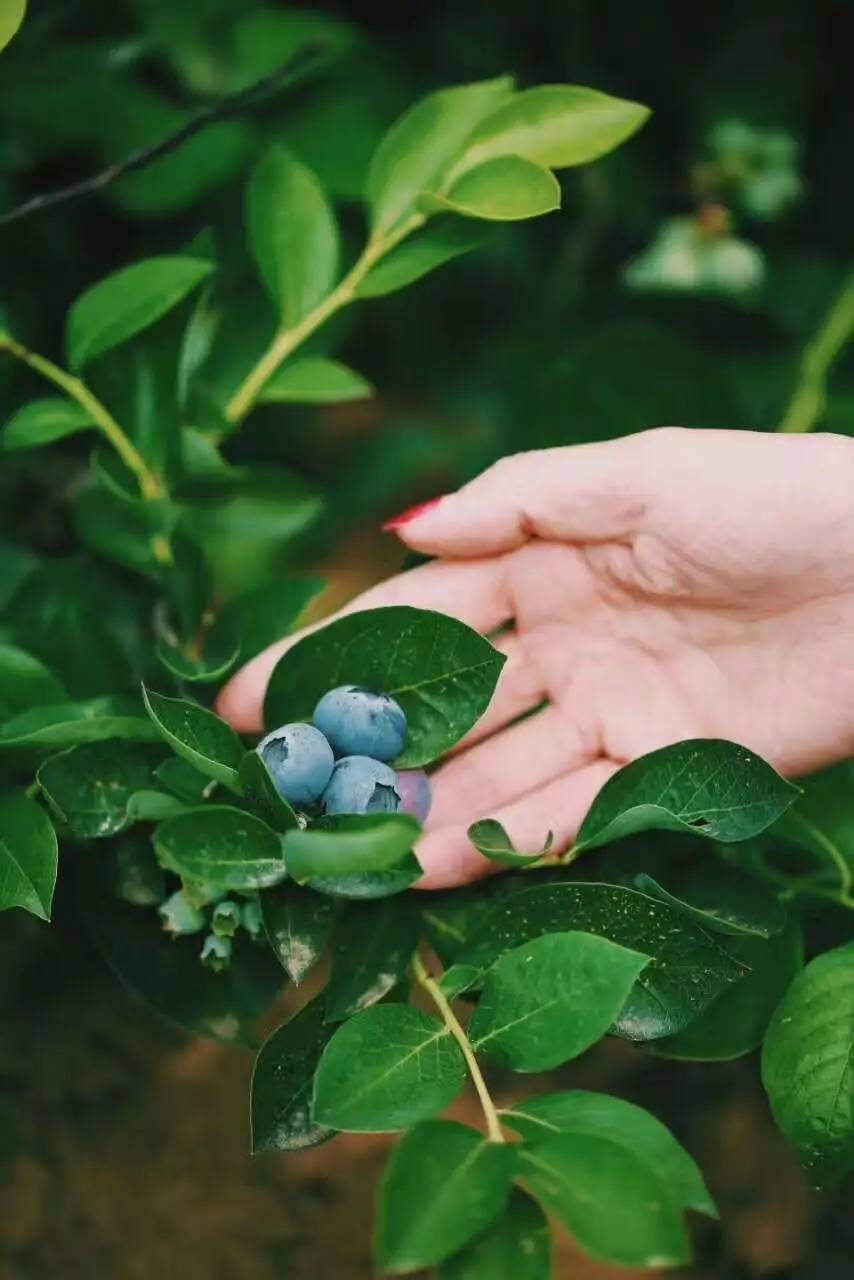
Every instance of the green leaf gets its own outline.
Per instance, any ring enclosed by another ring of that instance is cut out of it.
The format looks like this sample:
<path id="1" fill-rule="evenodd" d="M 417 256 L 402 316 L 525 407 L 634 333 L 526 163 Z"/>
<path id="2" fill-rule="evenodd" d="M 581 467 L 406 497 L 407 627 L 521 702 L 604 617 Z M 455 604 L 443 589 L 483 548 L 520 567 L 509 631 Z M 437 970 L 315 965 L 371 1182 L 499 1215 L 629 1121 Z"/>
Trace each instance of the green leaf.
<path id="1" fill-rule="evenodd" d="M 372 267 L 356 288 L 356 297 L 373 298 L 389 295 L 416 281 L 436 268 L 481 245 L 487 237 L 488 229 L 469 219 L 448 217 L 434 219 L 423 229 L 397 246 Z"/>
<path id="2" fill-rule="evenodd" d="M 558 182 L 549 170 L 517 156 L 507 155 L 491 159 L 465 173 L 455 180 L 446 194 L 430 191 L 420 198 L 420 207 L 429 212 L 451 212 L 462 216 L 494 221 L 514 221 L 542 215 L 559 209 L 561 201 L 561 190 Z"/>
<path id="3" fill-rule="evenodd" d="M 184 813 L 160 824 L 155 832 L 154 841 L 159 860 L 166 868 L 186 877 L 226 889 L 243 890 L 266 888 L 279 882 L 286 876 L 279 836 L 254 815 L 229 806 L 211 805 Z"/>
<path id="4" fill-rule="evenodd" d="M 714 1217 L 719 1214 L 695 1162 L 665 1126 L 649 1112 L 619 1097 L 580 1090 L 533 1096 L 502 1113 L 502 1121 L 515 1130 L 527 1141 L 537 1143 L 556 1135 L 601 1137 L 624 1147 L 639 1159 L 665 1183 L 669 1195 L 679 1207 Z"/>
<path id="5" fill-rule="evenodd" d="M 339 361 L 324 356 L 304 356 L 282 366 L 265 385 L 259 397 L 260 403 L 289 403 L 320 404 L 350 402 L 371 397 L 375 392 L 374 387 L 359 374 Z"/>
<path id="6" fill-rule="evenodd" d="M 53 748 L 61 748 L 85 742 L 94 742 L 114 738 L 142 741 L 156 741 L 157 735 L 144 717 L 133 714 L 134 704 L 128 700 L 114 697 L 103 697 L 38 707 L 17 714 L 0 727 L 0 747 L 25 746 Z"/>
<path id="7" fill-rule="evenodd" d="M 549 852 L 553 843 L 553 833 L 549 832 L 541 849 L 531 853 L 520 853 L 516 850 L 510 837 L 501 824 L 496 819 L 482 819 L 469 826 L 467 834 L 475 848 L 485 857 L 505 865 L 531 867 Z"/>
<path id="8" fill-rule="evenodd" d="M 47 922 L 50 918 L 51 904 L 56 880 L 58 852 L 56 836 L 52 824 L 41 807 L 22 793 L 8 792 L 0 794 L 0 910 L 18 906 Z"/>
<path id="9" fill-rule="evenodd" d="M 43 663 L 24 650 L 11 645 L 0 643 L 0 720 L 8 719 L 14 714 L 36 706 L 61 704 L 66 698 L 66 692 L 61 682 Z"/>
<path id="10" fill-rule="evenodd" d="M 763 1043 L 762 1077 L 777 1124 L 796 1149 L 813 1185 L 837 1185 L 854 1166 L 854 1089 L 851 1082 L 854 1059 L 854 943 L 848 943 L 815 958 L 794 981 L 777 1008 Z"/>
<path id="11" fill-rule="evenodd" d="M 5 452 L 42 446 L 95 426 L 90 413 L 72 400 L 59 397 L 52 397 L 34 401 L 16 412 L 7 422 L 0 438 L 0 444 Z"/>
<path id="12" fill-rule="evenodd" d="M 265 285 L 278 310 L 284 328 L 293 327 L 329 293 L 336 281 L 339 253 L 338 233 L 332 209 L 315 174 L 281 146 L 273 146 L 253 170 L 247 192 L 247 224 L 252 250 Z"/>
<path id="13" fill-rule="evenodd" d="M 331 973 L 326 995 L 326 1017 L 329 1022 L 341 1021 L 381 1000 L 405 975 L 419 942 L 420 920 L 418 912 L 409 899 L 397 902 L 386 899 L 373 902 L 347 904 L 339 915 L 334 930 Z"/>
<path id="14" fill-rule="evenodd" d="M 468 1032 L 475 1052 L 484 1052 L 512 1070 L 525 1072 L 549 1070 L 578 1055 L 602 1038 L 618 1018 L 638 975 L 650 958 L 595 935 L 571 931 L 546 934 L 503 954 L 488 972 L 484 988 Z"/>
<path id="15" fill-rule="evenodd" d="M 317 1145 L 332 1136 L 334 1131 L 312 1120 L 310 1104 L 315 1073 L 322 1054 L 334 1031 L 324 1023 L 322 999 L 317 998 L 302 1008 L 297 1014 L 271 1034 L 262 1047 L 255 1064 L 251 1087 L 251 1149 L 253 1154 L 265 1151 L 287 1151 L 302 1150 Z"/>
<path id="16" fill-rule="evenodd" d="M 357 1014 L 339 1027 L 322 1056 L 315 1080 L 313 1111 L 315 1121 L 348 1132 L 383 1132 L 407 1127 L 444 1109 L 460 1092 L 466 1075 L 462 1053 L 446 1027 L 435 1018 L 405 1004 L 378 1004 Z"/>
<path id="17" fill-rule="evenodd" d="M 387 692 L 402 705 L 408 720 L 408 740 L 397 767 L 419 767 L 444 754 L 463 737 L 488 707 L 505 659 L 487 640 L 457 620 L 439 613 L 400 605 L 351 613 L 304 637 L 281 658 L 272 675 L 265 703 L 265 720 L 272 727 L 294 719 L 310 720 L 318 699 L 331 688 L 345 682 Z"/>
<path id="18" fill-rule="evenodd" d="M 774 830 L 774 835 L 808 852 L 816 859 L 823 882 L 828 888 L 836 890 L 843 899 L 851 896 L 854 878 L 854 762 L 849 760 L 802 780 L 803 793 L 796 806 L 787 811 Z"/>
<path id="19" fill-rule="evenodd" d="M 223 629 L 239 636 L 241 660 L 246 662 L 292 631 L 309 604 L 325 586 L 324 582 L 318 578 L 294 577 L 270 582 L 259 588 L 242 594 L 226 603 L 221 610 L 216 623 L 216 631 Z"/>
<path id="20" fill-rule="evenodd" d="M 372 159 L 366 185 L 366 198 L 371 210 L 372 226 L 375 232 L 386 232 L 414 211 L 419 195 L 425 190 L 438 188 L 475 126 L 514 91 L 512 77 L 500 77 L 495 79 L 438 91 L 421 99 L 398 119 L 381 141 Z"/>
<path id="21" fill-rule="evenodd" d="M 0 4 L 0 51 L 4 48 L 15 35 L 23 21 L 26 12 L 27 0 L 3 0 Z"/>
<path id="22" fill-rule="evenodd" d="M 183 759 L 171 755 L 159 765 L 155 771 L 159 783 L 168 790 L 190 805 L 200 805 L 216 789 L 216 783 L 195 769 Z"/>
<path id="23" fill-rule="evenodd" d="M 264 926 L 272 949 L 291 981 L 297 985 L 303 982 L 323 954 L 332 931 L 334 905 L 332 900 L 290 880 L 272 888 L 261 892 L 260 901 Z"/>
<path id="24" fill-rule="evenodd" d="M 690 1247 L 677 1202 L 670 1193 L 663 1177 L 623 1142 L 594 1133 L 576 1133 L 571 1136 L 560 1134 L 533 1146 L 523 1145 L 519 1151 L 520 1173 L 535 1196 L 565 1224 L 584 1253 L 599 1260 L 637 1267 L 671 1267 L 689 1261 Z"/>
<path id="25" fill-rule="evenodd" d="M 546 934 L 574 930 L 595 934 L 651 958 L 639 976 L 612 1030 L 630 1039 L 653 1039 L 680 1031 L 724 989 L 744 976 L 744 968 L 732 957 L 722 937 L 709 933 L 680 911 L 632 889 L 608 884 L 561 882 L 535 886 L 507 896 L 480 919 L 446 976 L 450 982 L 460 966 L 471 966 L 467 978 L 483 973 L 506 951 Z"/>
<path id="26" fill-rule="evenodd" d="M 324 819 L 311 829 L 288 831 L 284 841 L 284 852 L 289 875 L 300 883 L 315 878 L 394 870 L 407 859 L 421 829 L 420 823 L 409 814 L 374 814 L 342 815 Z"/>
<path id="27" fill-rule="evenodd" d="M 517 1161 L 513 1146 L 492 1142 L 471 1128 L 451 1121 L 434 1120 L 419 1125 L 401 1139 L 393 1152 L 380 1188 L 376 1248 L 377 1260 L 382 1269 L 398 1273 L 407 1273 L 441 1263 L 489 1226 L 502 1212 L 508 1199 Z"/>
<path id="28" fill-rule="evenodd" d="M 649 829 L 678 830 L 726 843 L 748 840 L 774 823 L 796 798 L 800 790 L 780 776 L 770 765 L 744 747 L 723 740 L 697 739 L 685 741 L 651 752 L 619 770 L 601 789 L 580 829 L 575 846 L 576 851 L 591 848 Z"/>
<path id="29" fill-rule="evenodd" d="M 161 748 L 140 743 L 103 741 L 81 744 L 52 757 L 42 763 L 37 774 L 38 783 L 56 813 L 76 838 L 89 839 L 113 836 L 127 827 L 133 819 L 129 805 L 135 793 L 153 788 L 155 783 L 155 768 L 162 755 Z"/>
<path id="30" fill-rule="evenodd" d="M 85 920 L 103 957 L 135 998 L 150 1004 L 162 1017 L 192 1034 L 228 1043 L 255 1044 L 252 1022 L 266 1011 L 281 988 L 282 971 L 269 951 L 238 936 L 228 969 L 216 974 L 200 963 L 201 936 L 170 937 L 161 929 L 156 912 L 121 902 L 113 888 L 115 874 L 109 853 L 104 858 L 81 860 L 80 901 Z"/>
<path id="31" fill-rule="evenodd" d="M 155 537 L 165 535 L 171 527 L 171 515 L 168 505 L 139 501 L 131 502 L 105 489 L 90 487 L 81 491 L 76 497 L 74 504 L 74 527 L 80 542 L 100 555 L 140 574 L 153 578 L 158 576 L 160 569 L 154 548 Z"/>
<path id="32" fill-rule="evenodd" d="M 240 647 L 238 639 L 211 630 L 203 634 L 201 652 L 195 651 L 188 653 L 186 646 L 161 640 L 156 644 L 156 656 L 164 668 L 177 678 L 192 683 L 217 683 L 222 681 L 240 657 Z"/>
<path id="33" fill-rule="evenodd" d="M 213 271 L 213 263 L 191 257 L 163 256 L 149 259 L 121 269 L 89 289 L 79 297 L 69 311 L 67 331 L 68 360 L 72 368 L 78 370 L 94 358 L 119 345 L 154 323 L 179 303 Z"/>
<path id="34" fill-rule="evenodd" d="M 513 1189 L 503 1213 L 480 1236 L 440 1265 L 438 1272 L 439 1280 L 548 1280 L 551 1275 L 551 1239 L 549 1225 L 542 1210 L 535 1200 L 519 1189 Z"/>
<path id="35" fill-rule="evenodd" d="M 470 138 L 458 170 L 464 172 L 495 158 L 513 155 L 552 169 L 585 164 L 612 151 L 641 127 L 651 114 L 647 107 L 584 87 L 567 85 L 543 85 L 517 93 L 480 122 Z"/>
<path id="36" fill-rule="evenodd" d="M 668 903 L 692 916 L 702 926 L 713 931 L 736 936 L 749 935 L 766 939 L 779 933 L 786 925 L 787 913 L 783 904 L 759 880 L 737 868 L 716 860 L 710 866 L 706 864 L 689 866 L 672 880 L 672 891 L 667 890 L 649 875 L 641 874 L 635 877 L 635 885 L 639 890 Z"/>
<path id="37" fill-rule="evenodd" d="M 245 750 L 240 740 L 228 724 L 213 713 L 193 703 L 165 696 L 143 688 L 143 697 L 146 709 L 158 732 L 174 751 L 196 769 L 240 794 L 239 769 Z"/>
<path id="38" fill-rule="evenodd" d="M 732 941 L 730 953 L 750 970 L 741 981 L 724 991 L 680 1033 L 654 1042 L 650 1047 L 655 1054 L 677 1059 L 703 1061 L 726 1061 L 743 1056 L 761 1044 L 773 1012 L 792 981 L 803 966 L 803 945 L 800 925 L 795 921 L 769 939 L 745 935 Z"/>
<path id="39" fill-rule="evenodd" d="M 188 805 L 171 793 L 148 789 L 143 789 L 130 796 L 127 805 L 127 815 L 132 822 L 160 822 L 186 812 Z"/>
<path id="40" fill-rule="evenodd" d="M 280 795 L 273 782 L 266 765 L 257 751 L 251 751 L 244 754 L 239 767 L 239 779 L 247 801 L 263 820 L 277 832 L 283 832 L 298 828 L 299 822 L 297 815 L 288 802 Z"/>
<path id="41" fill-rule="evenodd" d="M 317 876 L 310 881 L 310 886 L 318 892 L 334 897 L 355 900 L 373 900 L 397 895 L 408 889 L 423 876 L 423 870 L 413 852 L 404 857 L 395 869 L 386 871 L 368 872 L 337 876 Z"/>

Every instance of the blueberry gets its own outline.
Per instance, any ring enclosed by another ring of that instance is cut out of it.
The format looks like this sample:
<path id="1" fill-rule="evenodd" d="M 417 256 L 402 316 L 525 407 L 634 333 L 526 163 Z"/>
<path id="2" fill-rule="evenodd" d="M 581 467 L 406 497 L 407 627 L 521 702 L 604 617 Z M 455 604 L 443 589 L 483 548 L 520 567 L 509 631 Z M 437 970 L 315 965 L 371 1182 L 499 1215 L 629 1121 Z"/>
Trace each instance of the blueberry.
<path id="1" fill-rule="evenodd" d="M 266 736 L 257 747 L 279 794 L 291 804 L 302 807 L 314 803 L 322 794 L 330 779 L 334 765 L 333 751 L 325 737 L 316 727 L 302 723 L 294 723 L 278 728 Z"/>
<path id="2" fill-rule="evenodd" d="M 341 756 L 360 755 L 387 762 L 399 755 L 405 745 L 407 730 L 406 716 L 398 703 L 387 694 L 378 693 L 353 685 L 346 685 L 331 690 L 320 699 L 314 711 L 314 723 L 324 734 L 337 754 Z"/>
<path id="3" fill-rule="evenodd" d="M 343 758 L 337 762 L 322 800 L 323 808 L 327 814 L 395 812 L 399 809 L 401 800 L 396 772 L 386 764 L 362 755 L 352 755 Z"/>
<path id="4" fill-rule="evenodd" d="M 413 815 L 421 821 L 425 821 L 429 813 L 432 801 L 431 788 L 428 776 L 423 770 L 408 770 L 398 772 L 398 787 L 401 797 L 400 811 Z"/>

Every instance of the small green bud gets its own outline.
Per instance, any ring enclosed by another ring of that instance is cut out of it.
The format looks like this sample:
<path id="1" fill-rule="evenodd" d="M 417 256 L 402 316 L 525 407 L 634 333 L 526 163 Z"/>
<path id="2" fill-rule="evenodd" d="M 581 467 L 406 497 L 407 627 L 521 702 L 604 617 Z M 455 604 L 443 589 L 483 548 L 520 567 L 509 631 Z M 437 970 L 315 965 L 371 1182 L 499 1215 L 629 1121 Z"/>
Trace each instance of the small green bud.
<path id="1" fill-rule="evenodd" d="M 189 902 L 183 891 L 179 890 L 161 904 L 158 910 L 163 920 L 164 931 L 175 936 L 190 934 L 198 932 L 205 926 L 205 918 L 195 905 Z"/>
<path id="2" fill-rule="evenodd" d="M 218 937 L 227 938 L 233 937 L 241 922 L 241 911 L 239 906 L 235 901 L 225 900 L 216 905 L 213 912 L 211 922 L 213 931 Z"/>
<path id="3" fill-rule="evenodd" d="M 253 939 L 260 936 L 263 930 L 263 919 L 260 904 L 256 898 L 245 902 L 242 908 L 242 923 L 244 928 Z"/>
<path id="4" fill-rule="evenodd" d="M 229 966 L 233 949 L 231 939 L 209 933 L 205 939 L 200 955 L 202 963 L 215 972 L 221 972 Z"/>

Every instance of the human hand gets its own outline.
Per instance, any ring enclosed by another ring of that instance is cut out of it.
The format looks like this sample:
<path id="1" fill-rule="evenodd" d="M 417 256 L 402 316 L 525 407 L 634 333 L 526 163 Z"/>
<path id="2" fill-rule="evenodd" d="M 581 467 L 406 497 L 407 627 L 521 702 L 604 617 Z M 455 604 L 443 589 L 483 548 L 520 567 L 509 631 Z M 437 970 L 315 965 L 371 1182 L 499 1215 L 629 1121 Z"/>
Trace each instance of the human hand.
<path id="1" fill-rule="evenodd" d="M 513 624 L 495 643 L 508 657 L 492 705 L 474 731 L 433 776 L 434 806 L 417 852 L 426 872 L 422 886 L 435 888 L 469 881 L 495 868 L 477 853 L 466 836 L 469 823 L 489 815 L 501 821 L 519 849 L 537 849 L 551 827 L 558 847 L 569 846 L 596 792 L 622 763 L 686 737 L 723 737 L 749 746 L 785 774 L 798 775 L 854 754 L 854 440 L 828 435 L 797 437 L 663 428 L 608 443 L 558 448 L 508 457 L 455 493 L 391 525 L 408 546 L 438 559 L 375 587 L 352 602 L 347 610 L 406 603 L 450 613 L 485 633 Z M 217 709 L 242 732 L 260 729 L 264 690 L 280 654 L 300 637 L 291 637 L 254 659 L 222 690 Z"/>

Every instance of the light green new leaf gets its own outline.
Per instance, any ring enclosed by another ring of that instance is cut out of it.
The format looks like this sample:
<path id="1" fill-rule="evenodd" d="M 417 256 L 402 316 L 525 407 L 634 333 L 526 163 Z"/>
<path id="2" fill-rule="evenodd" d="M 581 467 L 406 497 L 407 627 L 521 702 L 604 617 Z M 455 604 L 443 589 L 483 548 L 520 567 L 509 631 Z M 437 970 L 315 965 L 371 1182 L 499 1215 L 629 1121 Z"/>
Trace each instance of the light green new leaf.
<path id="1" fill-rule="evenodd" d="M 160 824 L 154 834 L 155 848 L 162 866 L 184 877 L 225 889 L 246 890 L 266 888 L 283 881 L 285 873 L 280 837 L 258 818 L 246 811 L 228 806 L 211 805 L 183 813 Z"/>
<path id="2" fill-rule="evenodd" d="M 591 848 L 649 829 L 676 830 L 726 843 L 748 840 L 772 825 L 800 794 L 799 789 L 781 777 L 769 764 L 743 746 L 719 739 L 697 739 L 680 742 L 647 754 L 620 769 L 600 790 L 580 829 L 575 845 L 575 851 Z"/>
<path id="3" fill-rule="evenodd" d="M 0 795 L 0 910 L 18 906 L 46 921 L 50 919 L 50 912 L 57 871 L 58 848 L 54 829 L 43 809 L 22 793 L 8 792 Z"/>
<path id="4" fill-rule="evenodd" d="M 86 291 L 75 302 L 68 313 L 67 332 L 68 359 L 72 368 L 78 370 L 94 358 L 119 345 L 154 323 L 179 303 L 213 271 L 213 263 L 192 257 L 164 256 L 146 260 L 119 270 Z"/>
<path id="5" fill-rule="evenodd" d="M 274 146 L 262 158 L 254 170 L 248 186 L 246 216 L 252 251 L 267 290 L 278 309 L 282 325 L 289 328 L 295 325 L 327 295 L 335 284 L 338 269 L 339 247 L 338 232 L 333 213 L 316 175 L 281 146 Z"/>
<path id="6" fill-rule="evenodd" d="M 20 409 L 8 420 L 0 438 L 2 449 L 7 452 L 45 445 L 95 426 L 94 422 L 87 410 L 73 401 L 59 397 L 50 397 L 31 402 Z"/>
<path id="7" fill-rule="evenodd" d="M 473 1241 L 441 1264 L 438 1270 L 439 1280 L 548 1280 L 551 1275 L 551 1236 L 548 1223 L 542 1210 L 535 1200 L 519 1189 L 513 1189 L 502 1215 Z"/>
<path id="8" fill-rule="evenodd" d="M 470 825 L 467 833 L 469 838 L 479 853 L 491 860 L 510 866 L 532 866 L 549 852 L 553 843 L 553 832 L 548 833 L 541 849 L 530 853 L 521 853 L 517 851 L 509 835 L 500 822 L 494 819 L 482 819 Z"/>
<path id="9" fill-rule="evenodd" d="M 412 1272 L 444 1261 L 498 1218 L 507 1202 L 516 1165 L 514 1147 L 489 1141 L 482 1134 L 466 1126 L 447 1120 L 432 1120 L 419 1125 L 403 1137 L 394 1150 L 384 1176 L 380 1192 L 376 1244 L 377 1260 L 382 1269 L 398 1273 Z"/>
<path id="10" fill-rule="evenodd" d="M 158 732 L 177 754 L 198 770 L 240 794 L 239 767 L 245 752 L 240 740 L 228 724 L 213 713 L 193 703 L 159 694 L 143 688 L 143 697 L 146 709 Z"/>
<path id="11" fill-rule="evenodd" d="M 26 0 L 0 0 L 0 51 L 5 47 L 17 32 L 23 21 L 26 11 Z"/>
<path id="12" fill-rule="evenodd" d="M 796 979 L 775 1011 L 763 1044 L 762 1077 L 777 1123 L 795 1147 L 814 1185 L 837 1185 L 854 1167 L 854 943 L 848 943 L 815 958 Z"/>
<path id="13" fill-rule="evenodd" d="M 648 118 L 651 112 L 645 106 L 584 87 L 565 85 L 544 85 L 519 92 L 480 122 L 470 139 L 458 168 L 463 173 L 495 157 L 515 155 L 551 169 L 556 169 L 588 163 L 613 150 L 634 133 Z"/>
<path id="14" fill-rule="evenodd" d="M 446 1027 L 435 1018 L 405 1004 L 378 1004 L 357 1014 L 341 1025 L 325 1050 L 315 1077 L 313 1116 L 318 1123 L 349 1132 L 385 1132 L 408 1127 L 443 1110 L 460 1092 L 466 1075 L 462 1052 Z"/>
<path id="15" fill-rule="evenodd" d="M 433 219 L 427 226 L 397 246 L 371 269 L 356 288 L 356 296 L 362 298 L 374 298 L 388 295 L 409 285 L 443 264 L 481 245 L 487 237 L 489 228 L 469 219 L 447 217 Z"/>
<path id="16" fill-rule="evenodd" d="M 713 1217 L 719 1214 L 695 1162 L 665 1126 L 652 1113 L 619 1097 L 581 1090 L 572 1090 L 549 1094 L 541 1094 L 525 1100 L 502 1114 L 502 1120 L 529 1142 L 538 1143 L 558 1134 L 598 1136 L 622 1145 L 646 1164 L 650 1170 L 662 1179 L 670 1195 L 680 1207 Z"/>
<path id="17" fill-rule="evenodd" d="M 565 1224 L 582 1250 L 596 1259 L 633 1267 L 671 1267 L 689 1261 L 690 1246 L 677 1201 L 661 1175 L 622 1141 L 596 1133 L 560 1134 L 532 1146 L 524 1145 L 519 1150 L 520 1173 L 535 1196 Z"/>
<path id="18" fill-rule="evenodd" d="M 38 770 L 38 783 L 55 811 L 75 836 L 84 839 L 102 838 L 115 835 L 131 824 L 130 800 L 136 793 L 154 789 L 156 781 L 154 769 L 162 756 L 162 748 L 144 743 L 102 741 L 82 744 L 47 759 Z"/>
<path id="19" fill-rule="evenodd" d="M 320 404 L 350 402 L 371 397 L 374 393 L 374 387 L 364 378 L 338 360 L 320 356 L 305 356 L 282 366 L 265 385 L 259 398 L 261 403 L 289 403 Z"/>
<path id="20" fill-rule="evenodd" d="M 427 212 L 451 212 L 462 216 L 493 221 L 517 221 L 545 214 L 560 208 L 561 192 L 557 180 L 548 169 L 517 156 L 497 156 L 467 171 L 453 182 L 446 194 L 429 191 L 420 198 L 420 207 Z"/>
<path id="21" fill-rule="evenodd" d="M 513 79 L 505 77 L 442 90 L 424 97 L 401 116 L 382 139 L 372 160 L 366 184 L 366 197 L 371 209 L 374 232 L 386 232 L 414 211 L 419 196 L 424 190 L 441 190 L 442 180 L 456 159 L 475 126 L 513 92 Z"/>
<path id="22" fill-rule="evenodd" d="M 302 1150 L 317 1145 L 332 1136 L 334 1131 L 313 1121 L 310 1106 L 314 1075 L 322 1053 L 333 1034 L 333 1029 L 324 1023 L 322 999 L 317 998 L 302 1008 L 297 1014 L 271 1034 L 262 1047 L 255 1064 L 251 1087 L 251 1152 Z"/>
<path id="23" fill-rule="evenodd" d="M 388 813 L 343 815 L 327 818 L 309 830 L 290 830 L 285 837 L 284 847 L 289 876 L 302 883 L 309 879 L 394 870 L 406 861 L 421 829 L 420 822 L 409 814 Z"/>
<path id="24" fill-rule="evenodd" d="M 620 1014 L 636 978 L 650 958 L 598 936 L 580 932 L 550 933 L 503 954 L 490 970 L 468 1032 L 476 1052 L 484 1052 L 510 1068 L 522 1072 L 549 1070 L 573 1058 L 602 1038 Z"/>

